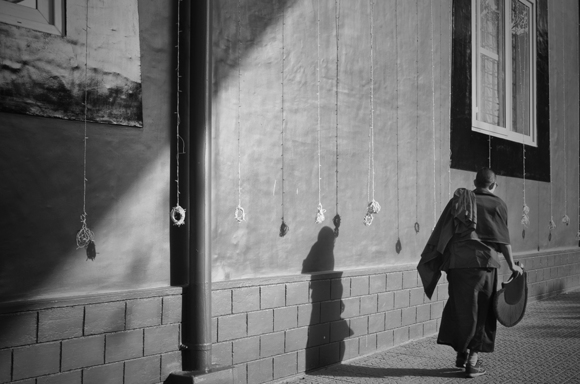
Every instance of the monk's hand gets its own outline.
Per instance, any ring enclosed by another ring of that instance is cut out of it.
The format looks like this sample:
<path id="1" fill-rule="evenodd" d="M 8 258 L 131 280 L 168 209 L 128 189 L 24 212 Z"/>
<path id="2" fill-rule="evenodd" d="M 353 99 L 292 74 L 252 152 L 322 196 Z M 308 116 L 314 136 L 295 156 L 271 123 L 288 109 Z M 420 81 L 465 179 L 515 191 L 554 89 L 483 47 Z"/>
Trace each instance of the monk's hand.
<path id="1" fill-rule="evenodd" d="M 516 278 L 522 275 L 523 273 L 523 265 L 519 266 L 521 265 L 514 264 L 512 268 L 511 269 L 512 273 L 514 273 L 516 274 Z"/>

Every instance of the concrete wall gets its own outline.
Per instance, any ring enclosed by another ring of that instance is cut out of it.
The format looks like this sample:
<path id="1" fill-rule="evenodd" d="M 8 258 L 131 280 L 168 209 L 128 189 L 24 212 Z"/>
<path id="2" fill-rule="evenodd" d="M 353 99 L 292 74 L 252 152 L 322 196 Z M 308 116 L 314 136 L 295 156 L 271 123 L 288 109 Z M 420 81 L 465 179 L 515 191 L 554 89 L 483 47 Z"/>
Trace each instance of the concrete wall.
<path id="1" fill-rule="evenodd" d="M 214 55 L 217 92 L 214 101 L 214 156 L 213 281 L 298 274 L 306 272 L 394 266 L 416 263 L 438 217 L 456 187 L 473 187 L 474 173 L 449 168 L 449 117 L 451 60 L 451 1 L 379 1 L 374 6 L 373 85 L 371 81 L 369 2 L 339 2 L 338 78 L 339 82 L 338 109 L 336 102 L 337 53 L 335 1 L 320 1 L 320 50 L 318 44 L 318 1 L 263 2 L 250 0 L 238 2 L 217 1 L 214 25 Z M 522 238 L 523 179 L 500 176 L 497 194 L 507 202 L 513 250 L 520 256 L 546 251 L 577 248 L 579 186 L 578 181 L 579 104 L 577 2 L 548 2 L 552 183 L 525 180 L 525 200 L 530 209 L 531 224 Z M 375 198 L 383 208 L 368 228 L 362 222 L 368 201 L 370 99 L 371 85 L 374 90 L 374 130 Z M 319 196 L 318 119 L 318 57 L 320 62 L 320 200 L 327 211 L 325 223 L 315 224 Z M 240 204 L 246 211 L 247 221 L 239 224 L 233 219 L 238 200 L 238 181 L 241 186 Z M 334 227 L 331 220 L 338 211 L 342 219 L 339 236 L 334 241 L 328 232 Z M 282 238 L 278 235 L 282 217 L 291 230 Z M 550 239 L 548 224 L 552 216 L 557 225 Z M 572 219 L 568 227 L 560 222 L 565 213 Z M 284 131 L 284 163 L 281 156 L 282 127 Z M 402 251 L 397 253 L 394 245 L 401 239 Z M 282 113 L 282 81 L 284 88 L 284 117 Z M 420 224 L 420 233 L 414 231 L 415 221 Z M 337 158 L 337 112 L 338 116 L 338 163 Z"/>
<path id="2" fill-rule="evenodd" d="M 83 210 L 83 148 L 84 124 L 80 122 L 4 113 L 0 114 L 0 178 L 4 181 L 0 191 L 0 231 L 2 235 L 0 246 L 0 301 L 61 297 L 165 286 L 169 285 L 169 220 L 170 152 L 169 147 L 173 107 L 170 103 L 174 67 L 171 60 L 173 53 L 173 33 L 171 9 L 153 2 L 143 1 L 138 3 L 143 87 L 143 111 L 144 125 L 142 129 L 87 123 L 87 192 L 86 199 L 87 225 L 95 234 L 97 257 L 94 262 L 88 261 L 84 249 L 76 249 L 75 235 L 81 226 L 79 217 Z M 66 2 L 71 7 L 75 2 Z"/>

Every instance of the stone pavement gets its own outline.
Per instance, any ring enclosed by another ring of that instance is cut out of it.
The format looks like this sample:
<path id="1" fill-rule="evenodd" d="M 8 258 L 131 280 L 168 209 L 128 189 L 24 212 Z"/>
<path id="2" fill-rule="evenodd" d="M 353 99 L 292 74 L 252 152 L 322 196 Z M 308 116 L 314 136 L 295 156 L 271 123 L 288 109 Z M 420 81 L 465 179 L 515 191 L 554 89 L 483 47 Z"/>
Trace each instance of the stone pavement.
<path id="1" fill-rule="evenodd" d="M 539 301 L 529 303 L 524 319 L 515 327 L 507 328 L 498 323 L 495 353 L 479 354 L 488 374 L 472 379 L 465 378 L 463 369 L 454 368 L 455 352 L 449 347 L 436 344 L 436 336 L 432 336 L 340 364 L 307 373 L 304 377 L 296 378 L 290 382 L 294 384 L 338 383 L 456 383 L 468 381 L 472 383 L 580 383 L 580 289 Z"/>

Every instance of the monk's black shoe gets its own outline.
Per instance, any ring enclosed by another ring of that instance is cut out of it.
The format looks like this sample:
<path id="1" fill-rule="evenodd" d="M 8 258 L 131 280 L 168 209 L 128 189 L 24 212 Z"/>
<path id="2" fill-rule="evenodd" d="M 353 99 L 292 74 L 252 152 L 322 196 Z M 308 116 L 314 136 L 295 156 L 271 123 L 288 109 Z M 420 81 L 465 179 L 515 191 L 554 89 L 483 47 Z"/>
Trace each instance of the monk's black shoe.
<path id="1" fill-rule="evenodd" d="M 458 368 L 465 368 L 468 356 L 468 352 L 458 352 L 457 355 L 455 365 Z"/>

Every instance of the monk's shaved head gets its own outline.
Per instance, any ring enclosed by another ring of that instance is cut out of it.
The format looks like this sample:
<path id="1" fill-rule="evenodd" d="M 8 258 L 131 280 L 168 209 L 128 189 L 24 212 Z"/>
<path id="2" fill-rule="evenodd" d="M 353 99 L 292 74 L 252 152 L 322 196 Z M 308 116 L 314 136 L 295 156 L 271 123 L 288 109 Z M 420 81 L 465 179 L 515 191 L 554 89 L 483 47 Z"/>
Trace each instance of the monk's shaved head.
<path id="1" fill-rule="evenodd" d="M 476 178 L 474 182 L 476 187 L 481 188 L 488 188 L 491 184 L 495 183 L 496 177 L 495 172 L 488 168 L 481 168 L 477 173 Z"/>

